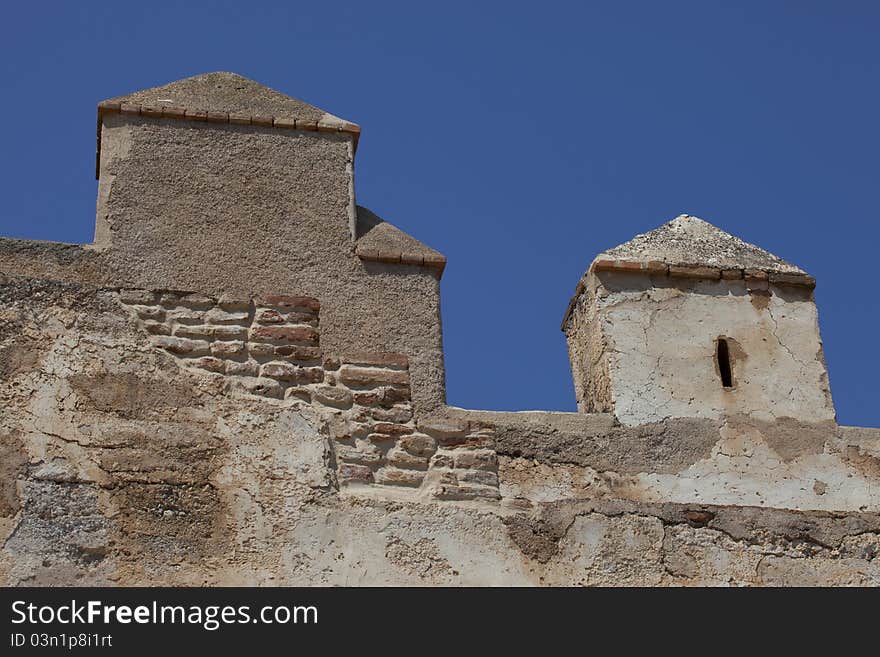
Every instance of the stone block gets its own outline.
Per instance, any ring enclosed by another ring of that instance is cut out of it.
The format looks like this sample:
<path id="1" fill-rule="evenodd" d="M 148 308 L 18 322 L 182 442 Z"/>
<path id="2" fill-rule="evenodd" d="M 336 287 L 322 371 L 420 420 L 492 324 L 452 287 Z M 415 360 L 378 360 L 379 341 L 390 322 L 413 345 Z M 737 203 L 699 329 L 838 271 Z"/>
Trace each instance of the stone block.
<path id="1" fill-rule="evenodd" d="M 372 470 L 368 467 L 364 465 L 356 464 L 343 463 L 339 465 L 337 474 L 341 483 L 357 482 L 362 483 L 371 483 L 374 479 Z"/>
<path id="2" fill-rule="evenodd" d="M 408 469 L 427 470 L 429 462 L 427 457 L 415 456 L 398 447 L 394 447 L 388 451 L 386 456 L 387 462 L 391 465 L 399 468 Z"/>
<path id="3" fill-rule="evenodd" d="M 161 306 L 136 306 L 135 309 L 138 317 L 144 320 L 150 320 L 160 322 L 165 321 L 166 312 Z"/>
<path id="4" fill-rule="evenodd" d="M 207 356 L 196 359 L 187 361 L 188 365 L 216 373 L 225 373 L 226 363 L 221 359 L 210 356 Z"/>
<path id="5" fill-rule="evenodd" d="M 230 341 L 226 342 L 221 341 L 212 343 L 211 348 L 212 356 L 224 358 L 241 357 L 246 353 L 246 344 L 242 341 Z"/>
<path id="6" fill-rule="evenodd" d="M 433 494 L 437 499 L 450 500 L 499 500 L 501 496 L 498 489 L 492 487 L 472 485 L 464 485 L 458 486 L 444 485 L 438 487 Z"/>
<path id="7" fill-rule="evenodd" d="M 254 377 L 258 376 L 259 370 L 259 364 L 253 361 L 238 362 L 234 361 L 227 361 L 226 366 L 226 374 L 232 376 L 239 376 Z"/>
<path id="8" fill-rule="evenodd" d="M 176 355 L 193 356 L 208 355 L 210 352 L 210 343 L 206 341 L 159 335 L 153 338 L 155 345 Z"/>
<path id="9" fill-rule="evenodd" d="M 419 487 L 423 482 L 425 475 L 424 471 L 404 469 L 386 466 L 377 471 L 374 478 L 377 484 L 402 486 L 409 487 Z"/>
<path id="10" fill-rule="evenodd" d="M 262 324 L 280 324 L 285 322 L 284 316 L 276 310 L 272 309 L 261 309 L 256 312 L 255 319 L 256 322 Z"/>
<path id="11" fill-rule="evenodd" d="M 452 454 L 444 452 L 439 452 L 434 454 L 430 461 L 430 468 L 454 468 L 454 457 Z"/>
<path id="12" fill-rule="evenodd" d="M 359 367 L 347 365 L 343 365 L 340 369 L 340 378 L 342 382 L 348 385 L 358 386 L 395 385 L 409 385 L 409 375 L 407 371 Z"/>
<path id="13" fill-rule="evenodd" d="M 258 378 L 250 379 L 246 378 L 240 380 L 243 388 L 248 392 L 252 394 L 273 398 L 282 398 L 283 393 L 283 389 L 279 382 L 270 378 Z"/>
<path id="14" fill-rule="evenodd" d="M 313 399 L 317 402 L 329 406 L 340 408 L 349 408 L 352 404 L 352 393 L 344 388 L 329 386 L 319 386 L 313 390 Z"/>
<path id="15" fill-rule="evenodd" d="M 384 422 L 380 422 L 373 425 L 374 432 L 392 435 L 403 435 L 412 433 L 414 427 L 402 424 Z"/>
<path id="16" fill-rule="evenodd" d="M 271 362 L 264 364 L 261 368 L 261 376 L 268 377 L 284 381 L 296 383 L 315 383 L 320 382 L 323 378 L 323 370 L 320 368 L 306 368 L 297 366 L 287 362 Z"/>
<path id="17" fill-rule="evenodd" d="M 458 450 L 454 454 L 455 466 L 458 469 L 471 469 L 493 471 L 497 470 L 498 462 L 496 451 L 488 450 Z"/>
<path id="18" fill-rule="evenodd" d="M 426 434 L 413 434 L 402 436 L 397 445 L 409 453 L 417 456 L 428 457 L 432 455 L 436 450 L 437 446 L 435 439 Z"/>
<path id="19" fill-rule="evenodd" d="M 218 308 L 214 308 L 206 313 L 205 320 L 211 324 L 246 324 L 249 318 L 249 313 L 244 311 L 232 312 L 223 310 Z"/>
<path id="20" fill-rule="evenodd" d="M 399 369 L 405 369 L 409 367 L 409 361 L 407 356 L 402 354 L 378 352 L 359 352 L 343 355 L 343 363 L 348 364 L 362 366 L 377 367 Z"/>
<path id="21" fill-rule="evenodd" d="M 498 475 L 494 472 L 482 470 L 460 470 L 456 472 L 459 482 L 465 484 L 473 484 L 496 487 L 499 486 Z"/>

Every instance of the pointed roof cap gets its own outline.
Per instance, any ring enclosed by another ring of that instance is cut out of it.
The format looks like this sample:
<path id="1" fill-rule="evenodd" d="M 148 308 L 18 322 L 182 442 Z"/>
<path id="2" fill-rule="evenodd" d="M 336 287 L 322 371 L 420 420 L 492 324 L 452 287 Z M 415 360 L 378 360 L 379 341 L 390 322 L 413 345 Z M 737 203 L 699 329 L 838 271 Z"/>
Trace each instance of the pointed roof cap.
<path id="1" fill-rule="evenodd" d="M 800 268 L 754 245 L 740 239 L 699 218 L 684 214 L 653 230 L 636 236 L 629 241 L 599 254 L 579 281 L 564 315 L 562 326 L 564 332 L 580 296 L 587 290 L 587 279 L 593 272 L 602 271 L 682 278 L 720 280 L 740 279 L 768 281 L 775 284 L 815 287 L 815 280 Z"/>
<path id="2" fill-rule="evenodd" d="M 699 218 L 684 214 L 651 231 L 637 236 L 625 243 L 599 254 L 594 262 L 603 260 L 648 262 L 653 261 L 675 266 L 706 267 L 717 269 L 751 269 L 783 274 L 806 274 L 803 270 L 763 249 L 740 239 Z"/>
<path id="3" fill-rule="evenodd" d="M 232 72 L 213 72 L 194 76 L 111 99 L 104 102 L 146 106 L 169 106 L 209 112 L 221 112 L 293 118 L 318 121 L 325 118 L 342 120 L 323 110 Z"/>
<path id="4" fill-rule="evenodd" d="M 214 72 L 194 76 L 160 86 L 105 100 L 98 105 L 98 166 L 100 165 L 101 127 L 103 114 L 118 113 L 159 118 L 167 118 L 327 132 L 344 132 L 353 136 L 355 148 L 361 131 L 358 125 L 344 120 L 302 101 L 272 89 L 252 80 L 231 72 Z"/>
<path id="5" fill-rule="evenodd" d="M 357 205 L 357 218 L 355 252 L 362 260 L 396 264 L 417 265 L 436 269 L 441 277 L 446 264 L 445 256 L 411 236 L 392 224 L 382 219 L 366 208 Z"/>

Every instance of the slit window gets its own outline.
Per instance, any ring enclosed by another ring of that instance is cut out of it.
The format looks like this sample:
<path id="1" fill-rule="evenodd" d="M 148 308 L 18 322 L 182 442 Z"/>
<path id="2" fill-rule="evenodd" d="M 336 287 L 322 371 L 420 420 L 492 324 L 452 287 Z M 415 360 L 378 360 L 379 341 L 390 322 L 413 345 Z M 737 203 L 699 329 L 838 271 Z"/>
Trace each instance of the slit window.
<path id="1" fill-rule="evenodd" d="M 718 368 L 722 382 L 724 388 L 733 388 L 732 365 L 728 341 L 724 338 L 719 338 L 717 341 L 716 356 Z"/>

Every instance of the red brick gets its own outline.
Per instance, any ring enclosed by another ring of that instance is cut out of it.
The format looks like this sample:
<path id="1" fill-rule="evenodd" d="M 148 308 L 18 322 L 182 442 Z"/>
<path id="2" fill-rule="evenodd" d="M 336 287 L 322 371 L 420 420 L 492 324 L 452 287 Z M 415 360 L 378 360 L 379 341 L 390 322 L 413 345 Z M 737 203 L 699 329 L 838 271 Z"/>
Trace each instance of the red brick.
<path id="1" fill-rule="evenodd" d="M 408 405 L 389 408 L 373 408 L 369 410 L 369 416 L 374 420 L 381 422 L 403 423 L 411 421 L 413 417 L 413 411 Z"/>
<path id="2" fill-rule="evenodd" d="M 688 510 L 684 514 L 690 524 L 697 526 L 704 526 L 714 519 L 715 514 L 709 511 L 701 510 Z"/>
<path id="3" fill-rule="evenodd" d="M 210 350 L 210 343 L 204 341 L 165 336 L 155 336 L 154 343 L 158 346 L 172 353 L 180 355 L 207 355 Z"/>
<path id="4" fill-rule="evenodd" d="M 423 265 L 423 256 L 419 254 L 414 254 L 410 253 L 402 252 L 400 258 L 401 264 L 418 265 Z"/>
<path id="5" fill-rule="evenodd" d="M 275 379 L 297 383 L 313 383 L 320 382 L 323 378 L 323 370 L 320 368 L 309 368 L 299 367 L 286 362 L 272 362 L 264 364 L 261 368 L 261 376 L 269 377 Z"/>
<path id="6" fill-rule="evenodd" d="M 214 356 L 221 357 L 227 357 L 240 356 L 244 354 L 246 350 L 245 343 L 241 341 L 232 341 L 228 342 L 214 342 L 211 346 L 211 351 Z"/>
<path id="7" fill-rule="evenodd" d="M 423 257 L 423 264 L 426 266 L 437 267 L 442 271 L 445 267 L 447 261 L 445 256 L 438 254 L 425 254 Z"/>
<path id="8" fill-rule="evenodd" d="M 155 335 L 171 335 L 171 329 L 169 325 L 164 323 L 149 321 L 145 321 L 144 326 L 148 333 Z"/>
<path id="9" fill-rule="evenodd" d="M 375 260 L 386 263 L 395 264 L 399 264 L 401 259 L 401 252 L 394 250 L 379 249 L 376 254 Z"/>
<path id="10" fill-rule="evenodd" d="M 277 358 L 289 361 L 315 363 L 320 361 L 321 355 L 320 349 L 316 347 L 307 347 L 288 345 L 273 346 L 272 353 Z"/>
<path id="11" fill-rule="evenodd" d="M 428 466 L 428 458 L 424 456 L 419 456 L 411 454 L 396 447 L 389 450 L 386 456 L 387 462 L 391 465 L 407 469 L 427 470 Z"/>
<path id="12" fill-rule="evenodd" d="M 232 325 L 219 325 L 212 328 L 212 334 L 215 339 L 222 340 L 243 340 L 247 339 L 247 328 L 245 327 Z"/>
<path id="13" fill-rule="evenodd" d="M 209 356 L 207 357 L 203 357 L 189 362 L 190 365 L 216 373 L 225 373 L 225 361 Z"/>
<path id="14" fill-rule="evenodd" d="M 433 468 L 454 468 L 454 460 L 452 455 L 447 453 L 437 453 L 431 458 L 430 467 Z"/>
<path id="15" fill-rule="evenodd" d="M 396 436 L 388 434 L 376 433 L 370 433 L 366 436 L 368 440 L 373 443 L 379 442 L 380 443 L 392 441 L 396 440 Z"/>
<path id="16" fill-rule="evenodd" d="M 253 361 L 242 362 L 228 361 L 226 365 L 226 374 L 232 376 L 238 376 L 257 377 L 259 370 L 259 365 Z"/>
<path id="17" fill-rule="evenodd" d="M 403 435 L 413 433 L 413 428 L 407 425 L 385 422 L 379 422 L 373 425 L 373 430 L 378 433 L 393 435 Z"/>
<path id="18" fill-rule="evenodd" d="M 408 385 L 409 381 L 409 375 L 406 371 L 366 368 L 345 365 L 340 370 L 340 378 L 343 383 L 359 386 L 384 385 Z"/>
<path id="19" fill-rule="evenodd" d="M 719 280 L 721 276 L 721 271 L 715 268 L 699 266 L 681 265 L 670 265 L 668 274 L 672 277 Z"/>
<path id="20" fill-rule="evenodd" d="M 317 130 L 324 132 L 338 132 L 343 124 L 340 120 L 332 119 L 322 119 L 317 122 Z"/>
<path id="21" fill-rule="evenodd" d="M 389 408 L 398 402 L 409 402 L 411 399 L 411 391 L 408 385 L 399 387 L 383 387 L 377 391 L 380 405 L 386 408 Z"/>
<path id="22" fill-rule="evenodd" d="M 395 485 L 411 487 L 419 487 L 424 479 L 425 473 L 421 471 L 408 470 L 390 467 L 384 467 L 379 470 L 375 476 L 376 483 L 387 485 Z"/>
<path id="23" fill-rule="evenodd" d="M 341 365 L 341 361 L 337 356 L 333 354 L 329 354 L 324 356 L 323 366 L 325 370 L 333 371 L 338 370 Z"/>
<path id="24" fill-rule="evenodd" d="M 378 395 L 375 393 L 356 393 L 354 396 L 354 402 L 360 405 L 365 406 L 372 406 L 378 404 Z"/>
<path id="25" fill-rule="evenodd" d="M 412 434 L 401 437 L 398 444 L 404 450 L 413 455 L 427 457 L 432 455 L 436 450 L 436 441 L 428 435 L 422 434 Z"/>
<path id="26" fill-rule="evenodd" d="M 262 309 L 257 312 L 255 318 L 256 322 L 263 324 L 277 324 L 284 323 L 285 321 L 284 317 L 277 311 L 273 309 Z"/>
<path id="27" fill-rule="evenodd" d="M 808 287 L 815 287 L 815 280 L 813 277 L 806 274 L 792 273 L 770 273 L 769 278 L 770 282 L 775 284 L 801 286 Z"/>
<path id="28" fill-rule="evenodd" d="M 185 118 L 186 114 L 185 108 L 168 106 L 162 106 L 162 116 L 165 118 L 169 118 L 180 119 Z"/>
<path id="29" fill-rule="evenodd" d="M 351 406 L 352 402 L 352 396 L 351 392 L 343 388 L 332 386 L 320 386 L 313 391 L 313 396 L 314 400 L 324 405 L 342 408 L 347 408 Z"/>
<path id="30" fill-rule="evenodd" d="M 281 342 L 285 342 L 304 343 L 310 345 L 317 345 L 319 338 L 319 334 L 313 328 L 307 327 L 273 326 L 259 326 L 251 329 L 251 338 L 254 340 L 261 340 Z"/>
<path id="31" fill-rule="evenodd" d="M 668 267 L 666 263 L 661 261 L 649 261 L 644 264 L 644 269 L 648 274 L 653 275 L 664 275 L 668 274 Z"/>

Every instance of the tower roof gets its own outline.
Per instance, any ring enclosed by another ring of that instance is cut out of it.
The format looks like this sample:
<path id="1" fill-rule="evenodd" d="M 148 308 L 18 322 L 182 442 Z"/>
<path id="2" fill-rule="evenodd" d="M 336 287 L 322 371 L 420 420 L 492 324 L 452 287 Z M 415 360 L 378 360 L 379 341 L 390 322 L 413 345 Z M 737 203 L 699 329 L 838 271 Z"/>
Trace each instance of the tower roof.
<path id="1" fill-rule="evenodd" d="M 565 313 L 562 325 L 564 330 L 579 298 L 586 288 L 586 280 L 592 271 L 614 271 L 649 275 L 711 280 L 762 279 L 778 284 L 815 287 L 815 280 L 800 268 L 754 245 L 740 239 L 699 218 L 683 214 L 653 230 L 636 236 L 629 241 L 599 254 L 579 281 Z"/>
<path id="2" fill-rule="evenodd" d="M 746 242 L 701 219 L 688 215 L 681 215 L 649 232 L 638 235 L 629 241 L 599 254 L 593 262 L 612 260 L 617 261 L 655 262 L 673 266 L 708 267 L 715 269 L 751 269 L 780 274 L 806 274 L 803 270 L 757 246 Z"/>
<path id="3" fill-rule="evenodd" d="M 316 107 L 232 72 L 213 72 L 195 76 L 110 99 L 104 102 L 156 107 L 169 106 L 209 112 L 223 112 L 237 114 L 279 117 L 317 121 L 324 119 L 343 120 Z"/>
<path id="4" fill-rule="evenodd" d="M 119 113 L 152 117 L 178 119 L 327 132 L 344 132 L 353 136 L 356 149 L 360 127 L 302 101 L 279 92 L 247 78 L 231 72 L 214 72 L 194 76 L 159 86 L 106 100 L 98 104 L 98 167 L 100 165 L 101 127 L 104 113 Z"/>

